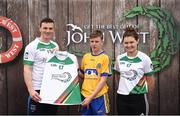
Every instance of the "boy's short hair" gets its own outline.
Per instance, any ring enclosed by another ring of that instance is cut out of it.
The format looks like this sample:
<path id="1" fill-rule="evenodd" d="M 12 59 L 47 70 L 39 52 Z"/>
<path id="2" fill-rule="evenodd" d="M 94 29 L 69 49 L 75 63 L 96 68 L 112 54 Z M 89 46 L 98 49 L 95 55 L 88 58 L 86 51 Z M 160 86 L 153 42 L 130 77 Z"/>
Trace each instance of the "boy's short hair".
<path id="1" fill-rule="evenodd" d="M 90 35 L 90 39 L 98 37 L 100 37 L 102 41 L 103 39 L 103 35 L 102 31 L 98 30 L 94 30 Z"/>
<path id="2" fill-rule="evenodd" d="M 47 18 L 42 19 L 40 23 L 40 28 L 42 25 L 42 23 L 54 23 L 54 22 L 51 18 L 45 17 Z"/>

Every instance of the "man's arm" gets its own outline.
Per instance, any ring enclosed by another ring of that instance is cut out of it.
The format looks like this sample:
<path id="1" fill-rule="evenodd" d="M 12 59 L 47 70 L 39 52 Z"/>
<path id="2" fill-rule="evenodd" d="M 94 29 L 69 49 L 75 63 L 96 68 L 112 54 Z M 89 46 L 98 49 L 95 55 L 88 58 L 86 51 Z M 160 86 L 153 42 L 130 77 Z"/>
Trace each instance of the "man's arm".
<path id="1" fill-rule="evenodd" d="M 107 77 L 106 76 L 102 76 L 100 81 L 97 85 L 96 88 L 91 96 L 85 98 L 83 102 L 82 101 L 82 106 L 87 106 L 88 108 L 88 106 L 91 101 L 102 89 L 106 83 L 107 79 Z"/>
<path id="2" fill-rule="evenodd" d="M 32 82 L 32 66 L 26 65 L 24 65 L 24 80 L 27 87 L 29 93 L 32 99 L 37 102 L 41 100 L 41 99 L 38 93 L 33 89 Z"/>

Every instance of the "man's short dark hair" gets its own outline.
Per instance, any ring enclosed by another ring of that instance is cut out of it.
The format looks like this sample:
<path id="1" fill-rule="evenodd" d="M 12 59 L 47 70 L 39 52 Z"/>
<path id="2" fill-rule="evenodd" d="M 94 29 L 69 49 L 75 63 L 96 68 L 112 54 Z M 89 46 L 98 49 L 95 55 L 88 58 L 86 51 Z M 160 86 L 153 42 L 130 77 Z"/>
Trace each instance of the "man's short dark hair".
<path id="1" fill-rule="evenodd" d="M 40 23 L 40 28 L 42 25 L 42 23 L 54 23 L 54 22 L 51 18 L 45 17 L 47 18 L 42 19 Z"/>
<path id="2" fill-rule="evenodd" d="M 94 30 L 90 35 L 90 39 L 98 37 L 100 37 L 102 41 L 103 39 L 103 35 L 102 31 L 98 30 Z"/>

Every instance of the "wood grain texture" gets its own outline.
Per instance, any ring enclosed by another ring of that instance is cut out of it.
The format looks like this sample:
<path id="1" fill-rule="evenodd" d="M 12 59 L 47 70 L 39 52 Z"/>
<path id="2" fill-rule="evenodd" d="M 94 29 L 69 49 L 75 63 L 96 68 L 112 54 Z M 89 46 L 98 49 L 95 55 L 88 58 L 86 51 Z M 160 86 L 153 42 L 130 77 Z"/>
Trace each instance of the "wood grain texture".
<path id="1" fill-rule="evenodd" d="M 49 10 L 49 17 L 53 19 L 55 22 L 55 40 L 58 44 L 60 48 L 60 50 L 67 50 L 66 45 L 67 41 L 66 32 L 67 28 L 66 25 L 68 22 L 68 9 L 69 7 L 68 0 L 67 1 L 59 0 L 49 0 L 49 6 L 48 4 Z"/>
<path id="2" fill-rule="evenodd" d="M 34 37 L 40 36 L 39 29 L 40 22 L 43 18 L 48 17 L 48 4 L 47 0 L 28 0 L 28 8 L 29 22 L 28 20 L 29 26 L 29 42 L 30 42 L 36 38 Z M 21 1 L 23 0 L 19 0 Z"/>
<path id="3" fill-rule="evenodd" d="M 8 108 L 8 114 L 26 114 L 27 104 L 27 91 L 24 83 L 23 74 L 23 64 L 22 60 L 23 54 L 23 49 L 19 54 L 13 61 L 6 64 L 7 66 L 7 76 L 8 98 L 8 104 L 7 102 Z M 18 1 L 11 0 L 7 0 L 7 16 L 11 19 L 17 24 L 20 29 L 23 39 L 23 43 L 28 43 L 28 36 L 29 32 L 28 27 L 29 27 L 28 22 L 28 2 L 26 1 L 16 0 Z M 11 35 L 8 35 L 8 46 L 12 44 L 12 39 Z M 22 12 L 19 12 L 20 11 Z"/>
<path id="4" fill-rule="evenodd" d="M 180 90 L 179 85 L 179 53 L 177 53 L 172 59 L 171 64 L 162 71 L 160 73 L 159 79 L 160 79 L 159 83 L 160 91 L 160 114 L 178 114 L 180 113 L 179 108 L 180 110 L 179 101 L 179 94 Z M 176 21 L 178 21 L 180 17 L 179 13 L 177 13 L 178 8 L 179 10 L 180 5 L 178 0 L 172 0 L 167 2 L 166 0 L 161 0 L 161 7 L 166 9 L 170 11 L 173 15 Z M 178 22 L 175 23 L 178 25 Z"/>
<path id="5" fill-rule="evenodd" d="M 6 64 L 1 64 L 0 67 L 0 113 L 1 115 L 6 114 L 7 114 L 8 110 L 7 112 L 7 106 L 8 108 L 7 103 L 7 78 L 6 76 L 7 68 Z M 6 39 L 8 31 L 5 28 L 1 27 L 0 28 L 0 40 L 1 38 L 0 47 L 0 53 L 2 53 L 6 51 L 7 49 L 6 45 L 7 43 Z M 0 3 L 0 16 L 6 16 L 6 0 L 1 0 Z"/>
<path id="6" fill-rule="evenodd" d="M 148 55 L 150 55 L 150 53 L 155 47 L 156 43 L 158 40 L 158 29 L 157 29 L 155 24 L 152 19 L 146 16 L 138 16 L 138 23 L 139 27 L 138 31 L 141 32 L 148 32 L 150 33 L 146 36 L 145 43 L 143 43 L 143 36 L 141 35 L 139 36 L 140 42 L 138 47 L 140 51 L 141 51 L 147 54 Z M 157 79 L 159 79 L 157 74 L 154 74 L 155 82 L 155 86 L 153 92 L 154 93 L 148 94 L 149 111 L 149 114 L 153 115 L 154 114 L 158 114 L 159 110 L 159 104 L 157 104 L 159 100 L 158 82 L 159 80 Z M 157 0 L 138 0 L 138 6 L 144 6 L 153 5 L 157 6 L 159 5 L 159 1 Z"/>
<path id="7" fill-rule="evenodd" d="M 81 28 L 83 32 L 82 32 L 78 30 L 73 31 L 72 28 L 73 27 L 68 26 L 67 29 L 71 33 L 71 37 L 73 36 L 74 38 L 74 40 L 79 41 L 81 37 L 79 36 L 82 36 L 82 39 L 80 43 L 76 43 L 72 42 L 72 38 L 71 38 L 71 42 L 69 46 L 68 45 L 68 50 L 70 50 L 71 51 L 72 49 L 76 51 L 78 51 L 78 50 L 84 53 L 89 52 L 90 47 L 89 46 L 89 35 L 91 30 L 89 29 L 84 28 L 85 26 L 90 25 L 91 25 L 91 1 L 89 0 L 84 1 L 80 0 L 70 0 L 69 3 L 69 20 L 68 24 L 72 24 L 76 25 Z M 83 57 L 78 57 L 79 63 L 81 62 L 81 58 Z M 83 41 L 87 40 L 86 41 L 86 42 Z M 86 33 L 86 37 L 85 35 Z"/>
<path id="8" fill-rule="evenodd" d="M 107 25 L 140 25 L 139 31 L 146 31 L 150 32 L 145 43 L 140 42 L 139 49 L 149 55 L 150 51 L 155 48 L 158 38 L 158 29 L 152 20 L 146 17 L 139 16 L 132 19 L 119 22 L 124 12 L 136 6 L 155 5 L 166 9 L 170 11 L 175 19 L 177 28 L 180 28 L 180 13 L 178 12 L 180 9 L 180 1 L 178 0 L 105 0 L 0 0 L 0 15 L 5 16 L 13 20 L 19 27 L 22 33 L 24 46 L 17 58 L 11 62 L 4 64 L 0 64 L 0 114 L 26 114 L 27 108 L 27 101 L 28 93 L 23 80 L 23 58 L 24 47 L 38 36 L 40 35 L 38 29 L 41 19 L 48 16 L 55 20 L 56 28 L 55 40 L 59 45 L 61 50 L 69 50 L 71 49 L 84 52 L 89 50 L 88 38 L 86 43 L 75 44 L 71 41 L 70 45 L 66 47 L 68 35 L 66 31 L 70 31 L 71 35 L 77 31 L 72 32 L 72 27 L 68 27 L 67 24 L 74 24 L 83 29 L 83 34 L 86 33 L 88 37 L 91 32 L 96 29 L 102 30 L 105 34 L 105 40 L 104 49 L 113 61 L 120 53 L 121 55 L 124 51 L 122 44 L 117 40 L 113 45 L 109 31 L 112 31 L 114 36 L 118 32 L 122 38 L 122 28 L 111 29 L 107 29 Z M 149 114 L 180 114 L 180 74 L 179 63 L 180 51 L 178 48 L 178 53 L 172 57 L 171 64 L 160 72 L 155 74 L 156 79 L 155 84 L 155 89 L 152 94 L 148 96 L 149 103 L 150 105 Z M 110 108 L 110 114 L 117 114 L 116 107 L 116 96 L 117 86 L 115 83 L 115 79 L 113 76 L 108 79 L 109 88 Z M 0 49 L 0 53 L 4 52 L 12 45 L 12 38 L 10 33 L 4 28 L 0 27 L 0 35 L 3 39 L 2 49 Z M 78 106 L 60 106 L 58 114 L 75 114 L 79 115 Z M 79 65 L 82 57 L 78 57 Z M 91 26 L 88 29 L 87 26 Z M 78 37 L 74 38 L 78 40 Z"/>

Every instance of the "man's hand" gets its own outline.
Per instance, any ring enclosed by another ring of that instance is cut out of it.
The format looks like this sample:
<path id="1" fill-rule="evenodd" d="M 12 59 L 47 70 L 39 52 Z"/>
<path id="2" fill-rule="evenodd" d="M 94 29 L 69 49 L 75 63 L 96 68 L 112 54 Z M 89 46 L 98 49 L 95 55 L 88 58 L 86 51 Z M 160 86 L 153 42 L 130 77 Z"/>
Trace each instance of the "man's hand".
<path id="1" fill-rule="evenodd" d="M 40 98 L 39 93 L 34 90 L 31 90 L 29 93 L 31 97 L 34 101 L 39 102 L 41 100 L 41 96 Z"/>

